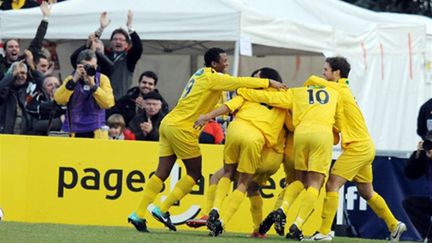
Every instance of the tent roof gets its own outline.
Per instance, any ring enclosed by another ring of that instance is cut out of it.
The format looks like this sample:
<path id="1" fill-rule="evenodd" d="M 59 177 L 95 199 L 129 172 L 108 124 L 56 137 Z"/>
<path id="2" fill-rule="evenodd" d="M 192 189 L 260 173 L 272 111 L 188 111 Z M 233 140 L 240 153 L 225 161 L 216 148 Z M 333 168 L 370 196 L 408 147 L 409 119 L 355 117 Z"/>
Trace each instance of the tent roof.
<path id="1" fill-rule="evenodd" d="M 104 33 L 103 38 L 110 38 L 109 34 L 116 28 L 121 27 L 125 28 L 128 9 L 132 10 L 134 15 L 133 26 L 143 40 L 237 40 L 240 33 L 240 13 L 228 7 L 220 1 L 204 0 L 197 1 L 193 0 L 124 0 L 120 2 L 116 0 L 72 0 L 58 3 L 52 6 L 52 14 L 46 38 L 53 39 L 86 39 L 89 33 L 96 30 L 99 25 L 100 12 L 107 11 L 111 23 Z M 3 11 L 0 17 L 0 38 L 33 38 L 37 26 L 41 17 L 41 11 L 37 8 L 14 11 Z"/>

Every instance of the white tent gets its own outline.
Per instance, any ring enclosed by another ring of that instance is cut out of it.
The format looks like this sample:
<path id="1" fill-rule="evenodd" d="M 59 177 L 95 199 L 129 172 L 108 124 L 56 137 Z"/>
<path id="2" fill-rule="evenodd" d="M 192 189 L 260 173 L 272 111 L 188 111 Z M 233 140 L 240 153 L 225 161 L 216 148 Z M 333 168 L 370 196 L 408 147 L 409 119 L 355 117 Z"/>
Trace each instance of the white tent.
<path id="1" fill-rule="evenodd" d="M 120 2 L 113 0 L 70 0 L 54 5 L 47 37 L 53 39 L 85 39 L 90 32 L 95 30 L 100 11 L 108 11 L 112 24 L 104 33 L 103 38 L 109 38 L 109 33 L 115 28 L 125 25 L 127 10 L 132 9 L 134 13 L 134 27 L 143 40 L 192 40 L 237 41 L 242 37 L 248 37 L 253 44 L 321 53 L 325 55 L 342 55 L 348 58 L 352 66 L 352 71 L 350 75 L 352 89 L 365 116 L 373 138 L 379 151 L 394 152 L 409 151 L 415 148 L 417 139 L 415 132 L 418 107 L 431 96 L 429 71 L 424 67 L 430 65 L 430 47 L 432 42 L 428 35 L 432 29 L 431 19 L 425 17 L 397 14 L 378 13 L 359 8 L 337 0 L 163 0 L 159 1 L 141 0 L 124 0 Z M 21 38 L 32 38 L 40 18 L 40 9 L 28 9 L 28 10 L 0 12 L 0 38 L 16 37 Z M 234 54 L 238 54 L 237 47 Z"/>

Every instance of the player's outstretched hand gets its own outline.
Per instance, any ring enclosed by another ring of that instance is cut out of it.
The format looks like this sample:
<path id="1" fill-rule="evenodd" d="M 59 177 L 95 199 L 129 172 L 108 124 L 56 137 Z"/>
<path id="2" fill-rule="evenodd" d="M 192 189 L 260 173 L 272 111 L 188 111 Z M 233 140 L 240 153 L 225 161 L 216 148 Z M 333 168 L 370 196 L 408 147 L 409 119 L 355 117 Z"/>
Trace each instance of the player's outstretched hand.
<path id="1" fill-rule="evenodd" d="M 272 87 L 278 89 L 288 89 L 288 86 L 287 85 L 277 81 L 270 79 L 269 80 L 269 87 Z"/>
<path id="2" fill-rule="evenodd" d="M 200 129 L 205 126 L 210 119 L 207 115 L 200 115 L 198 119 L 194 122 L 194 129 Z"/>

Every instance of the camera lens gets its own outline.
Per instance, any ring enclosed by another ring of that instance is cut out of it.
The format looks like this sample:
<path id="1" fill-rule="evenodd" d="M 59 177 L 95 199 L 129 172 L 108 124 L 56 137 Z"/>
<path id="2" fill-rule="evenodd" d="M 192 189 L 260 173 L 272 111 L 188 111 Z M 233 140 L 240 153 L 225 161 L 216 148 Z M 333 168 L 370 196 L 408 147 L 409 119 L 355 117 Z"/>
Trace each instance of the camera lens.
<path id="1" fill-rule="evenodd" d="M 92 76 L 94 76 L 96 73 L 96 69 L 92 66 L 88 64 L 85 64 L 84 67 L 83 67 L 87 74 L 87 75 Z"/>
<path id="2" fill-rule="evenodd" d="M 432 141 L 426 140 L 423 142 L 423 149 L 426 150 L 431 150 L 432 148 Z"/>

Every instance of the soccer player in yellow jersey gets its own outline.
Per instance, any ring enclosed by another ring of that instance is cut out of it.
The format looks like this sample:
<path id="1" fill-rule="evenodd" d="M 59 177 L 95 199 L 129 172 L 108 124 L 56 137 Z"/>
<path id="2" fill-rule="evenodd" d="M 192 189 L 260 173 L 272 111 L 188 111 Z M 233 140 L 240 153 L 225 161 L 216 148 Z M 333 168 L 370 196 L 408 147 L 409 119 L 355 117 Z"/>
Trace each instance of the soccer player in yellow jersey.
<path id="1" fill-rule="evenodd" d="M 250 182 L 257 169 L 261 163 L 261 153 L 264 147 L 270 148 L 276 145 L 285 120 L 285 110 L 275 108 L 254 102 L 246 101 L 241 97 L 237 96 L 219 108 L 209 113 L 202 116 L 197 120 L 196 125 L 201 127 L 208 120 L 220 115 L 238 110 L 234 120 L 228 127 L 224 152 L 224 174 L 218 183 L 213 208 L 210 212 L 207 225 L 213 236 L 217 236 L 221 234 L 223 229 L 223 224 L 229 221 L 232 216 L 237 210 L 245 196 Z M 236 190 L 230 196 L 227 210 L 222 212 L 219 220 L 219 210 L 225 197 L 229 190 L 229 186 L 235 172 L 239 173 Z M 283 143 L 279 152 L 281 155 L 283 151 Z"/>
<path id="2" fill-rule="evenodd" d="M 167 179 L 174 164 L 177 159 L 181 159 L 185 165 L 188 174 L 179 180 L 173 190 L 162 203 L 160 206 L 156 206 L 152 211 L 152 215 L 159 221 L 172 230 L 176 230 L 174 224 L 172 224 L 168 210 L 174 202 L 180 200 L 192 190 L 192 188 L 201 177 L 201 166 L 202 160 L 198 140 L 200 129 L 194 129 L 193 124 L 200 114 L 204 114 L 213 109 L 220 97 L 223 90 L 227 91 L 234 90 L 241 87 L 258 88 L 265 88 L 270 87 L 279 88 L 284 87 L 281 83 L 268 79 L 263 79 L 247 77 L 234 77 L 224 74 L 228 66 L 228 61 L 226 52 L 219 48 L 211 48 L 204 55 L 206 68 L 202 68 L 195 72 L 187 83 L 178 101 L 177 105 L 162 121 L 160 127 L 160 147 L 159 162 L 155 174 L 149 179 L 144 188 L 143 198 L 136 211 L 131 214 L 128 218 L 128 222 L 134 225 L 137 230 L 143 232 L 148 232 L 144 217 L 148 205 L 152 203 L 163 187 L 163 182 Z"/>
<path id="3" fill-rule="evenodd" d="M 323 208 L 322 216 L 323 220 L 321 227 L 318 233 L 311 237 L 311 240 L 331 240 L 330 232 L 332 223 L 337 210 L 339 198 L 338 191 L 347 181 L 355 181 L 360 196 L 367 200 L 368 204 L 378 217 L 384 220 L 390 233 L 390 242 L 398 242 L 401 234 L 407 230 L 406 225 L 396 219 L 388 207 L 385 201 L 379 194 L 374 191 L 372 184 L 372 165 L 375 155 L 375 148 L 372 140 L 370 136 L 363 116 L 348 85 L 349 83 L 347 78 L 350 71 L 350 65 L 346 59 L 342 57 L 330 57 L 326 59 L 323 70 L 323 74 L 327 81 L 319 79 L 309 79 L 304 85 L 324 85 L 335 89 L 342 95 L 344 110 L 344 121 L 343 128 L 341 132 L 342 138 L 342 146 L 343 152 L 336 161 L 331 171 L 329 179 L 326 185 L 327 194 Z"/>
<path id="4" fill-rule="evenodd" d="M 322 86 L 307 86 L 309 87 L 293 88 L 283 92 L 273 92 L 245 89 L 239 89 L 238 94 L 248 100 L 252 100 L 258 102 L 263 102 L 275 107 L 288 109 L 292 112 L 294 131 L 294 152 L 295 170 L 302 172 L 302 176 L 287 187 L 282 206 L 274 212 L 275 216 L 275 225 L 278 233 L 283 235 L 287 209 L 302 192 L 302 203 L 294 223 L 290 228 L 287 237 L 295 238 L 302 241 L 303 237 L 301 230 L 302 226 L 311 213 L 318 198 L 319 191 L 328 173 L 331 161 L 333 140 L 333 125 L 340 129 L 343 110 L 340 96 L 336 90 Z"/>

